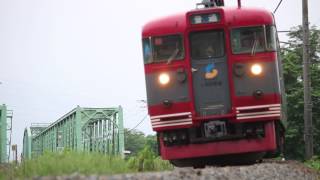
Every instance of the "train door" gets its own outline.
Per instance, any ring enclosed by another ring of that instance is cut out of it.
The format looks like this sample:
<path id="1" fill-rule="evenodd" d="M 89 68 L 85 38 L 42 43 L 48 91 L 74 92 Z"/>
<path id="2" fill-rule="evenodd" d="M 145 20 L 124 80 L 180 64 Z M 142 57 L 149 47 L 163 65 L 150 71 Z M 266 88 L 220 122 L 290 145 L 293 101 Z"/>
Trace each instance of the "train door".
<path id="1" fill-rule="evenodd" d="M 195 102 L 195 106 L 198 117 L 199 116 L 222 115 L 230 112 L 230 93 L 228 79 L 228 72 L 227 59 L 225 49 L 224 30 L 212 30 L 210 31 L 202 31 L 194 32 L 190 33 L 191 65 L 192 68 L 193 88 Z"/>

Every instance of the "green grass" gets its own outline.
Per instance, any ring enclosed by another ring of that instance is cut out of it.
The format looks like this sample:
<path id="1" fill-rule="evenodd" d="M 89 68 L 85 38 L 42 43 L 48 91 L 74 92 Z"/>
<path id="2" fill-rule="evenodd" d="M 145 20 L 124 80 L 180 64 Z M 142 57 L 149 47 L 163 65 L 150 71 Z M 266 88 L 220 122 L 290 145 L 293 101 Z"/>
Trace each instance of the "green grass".
<path id="1" fill-rule="evenodd" d="M 108 156 L 96 153 L 81 153 L 69 151 L 58 153 L 47 153 L 37 158 L 29 160 L 26 160 L 16 167 L 12 165 L 5 168 L 0 168 L 0 179 L 23 179 L 38 176 L 40 176 L 71 175 L 69 174 L 77 173 L 85 175 L 95 174 L 100 175 L 107 175 L 127 173 L 150 171 L 160 171 L 173 169 L 169 162 L 161 160 L 159 157 L 154 156 L 150 149 L 146 148 L 137 155 L 126 160 L 120 157 L 114 156 Z"/>
<path id="2" fill-rule="evenodd" d="M 316 156 L 314 157 L 310 160 L 305 162 L 305 163 L 307 166 L 320 172 L 320 156 Z"/>
<path id="3" fill-rule="evenodd" d="M 64 152 L 60 154 L 50 153 L 45 153 L 44 155 L 32 160 L 27 160 L 20 164 L 14 171 L 14 177 L 23 178 L 27 177 L 40 176 L 45 176 L 65 175 L 75 173 L 75 172 L 86 175 L 91 174 L 112 174 L 128 172 L 133 172 L 124 164 L 126 164 L 125 160 L 119 157 L 115 157 L 105 156 L 100 154 L 94 153 L 90 154 L 71 152 Z"/>
<path id="4" fill-rule="evenodd" d="M 127 166 L 131 169 L 141 172 L 144 171 L 159 171 L 172 170 L 173 168 L 173 166 L 167 161 L 162 160 L 160 157 L 156 157 L 150 148 L 151 147 L 146 146 L 143 150 L 139 152 L 137 156 L 130 157 L 128 160 Z"/>
<path id="5" fill-rule="evenodd" d="M 12 177 L 13 173 L 14 166 L 11 164 L 0 164 L 0 180 L 5 180 L 10 179 L 7 177 Z"/>

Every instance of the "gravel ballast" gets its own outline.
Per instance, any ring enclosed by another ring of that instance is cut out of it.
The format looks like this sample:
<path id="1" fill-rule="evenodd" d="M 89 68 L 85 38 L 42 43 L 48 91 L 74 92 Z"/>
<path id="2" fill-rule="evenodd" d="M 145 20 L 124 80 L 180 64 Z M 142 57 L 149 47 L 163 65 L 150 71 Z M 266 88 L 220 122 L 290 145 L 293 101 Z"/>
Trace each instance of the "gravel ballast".
<path id="1" fill-rule="evenodd" d="M 207 167 L 203 169 L 183 168 L 176 168 L 170 172 L 158 172 L 146 173 L 126 174 L 110 176 L 98 175 L 85 176 L 81 175 L 75 174 L 69 176 L 65 176 L 35 177 L 34 180 L 80 180 L 84 179 L 95 180 L 122 180 L 126 179 L 133 180 L 176 180 L 180 179 L 195 180 L 259 180 L 320 180 L 320 176 L 319 173 L 313 170 L 306 167 L 301 163 L 293 161 L 287 161 L 285 162 L 269 162 L 245 166 L 236 166 L 214 167 Z"/>

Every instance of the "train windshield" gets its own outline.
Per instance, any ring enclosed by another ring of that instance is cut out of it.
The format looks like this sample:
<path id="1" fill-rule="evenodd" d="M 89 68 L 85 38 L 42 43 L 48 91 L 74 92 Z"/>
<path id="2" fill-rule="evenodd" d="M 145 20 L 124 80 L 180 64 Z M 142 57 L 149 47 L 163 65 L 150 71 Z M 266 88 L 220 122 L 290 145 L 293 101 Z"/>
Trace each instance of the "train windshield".
<path id="1" fill-rule="evenodd" d="M 233 29 L 231 33 L 232 39 L 232 50 L 234 54 L 240 54 L 249 53 L 253 54 L 257 52 L 276 51 L 276 30 L 274 26 L 259 26 L 257 27 L 245 27 Z"/>
<path id="2" fill-rule="evenodd" d="M 169 63 L 173 60 L 180 60 L 184 58 L 184 50 L 183 46 L 182 37 L 181 35 L 170 35 L 168 36 L 163 36 L 148 38 L 143 39 L 143 50 L 144 60 L 145 64 L 160 62 L 165 62 Z"/>
<path id="3" fill-rule="evenodd" d="M 191 33 L 190 37 L 191 45 L 191 55 L 193 59 L 206 59 L 216 57 L 220 57 L 224 55 L 224 32 L 221 30 L 216 31 L 215 29 L 215 31 L 211 31 L 197 32 Z"/>

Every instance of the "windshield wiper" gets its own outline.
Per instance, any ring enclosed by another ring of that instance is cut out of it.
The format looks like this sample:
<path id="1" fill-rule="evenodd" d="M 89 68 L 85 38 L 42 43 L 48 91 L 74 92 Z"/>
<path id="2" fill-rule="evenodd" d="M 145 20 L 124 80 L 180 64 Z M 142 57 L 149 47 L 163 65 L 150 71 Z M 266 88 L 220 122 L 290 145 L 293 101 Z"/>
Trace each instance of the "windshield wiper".
<path id="1" fill-rule="evenodd" d="M 178 55 L 179 51 L 179 49 L 175 49 L 175 50 L 169 58 L 168 57 L 167 64 L 170 64 L 173 59 Z"/>
<path id="2" fill-rule="evenodd" d="M 251 52 L 251 56 L 255 55 L 256 48 L 258 41 L 259 40 L 255 39 L 253 45 Z"/>
<path id="3" fill-rule="evenodd" d="M 256 32 L 254 32 L 254 41 L 253 46 L 251 52 L 251 56 L 255 55 L 255 53 L 258 41 Z"/>

